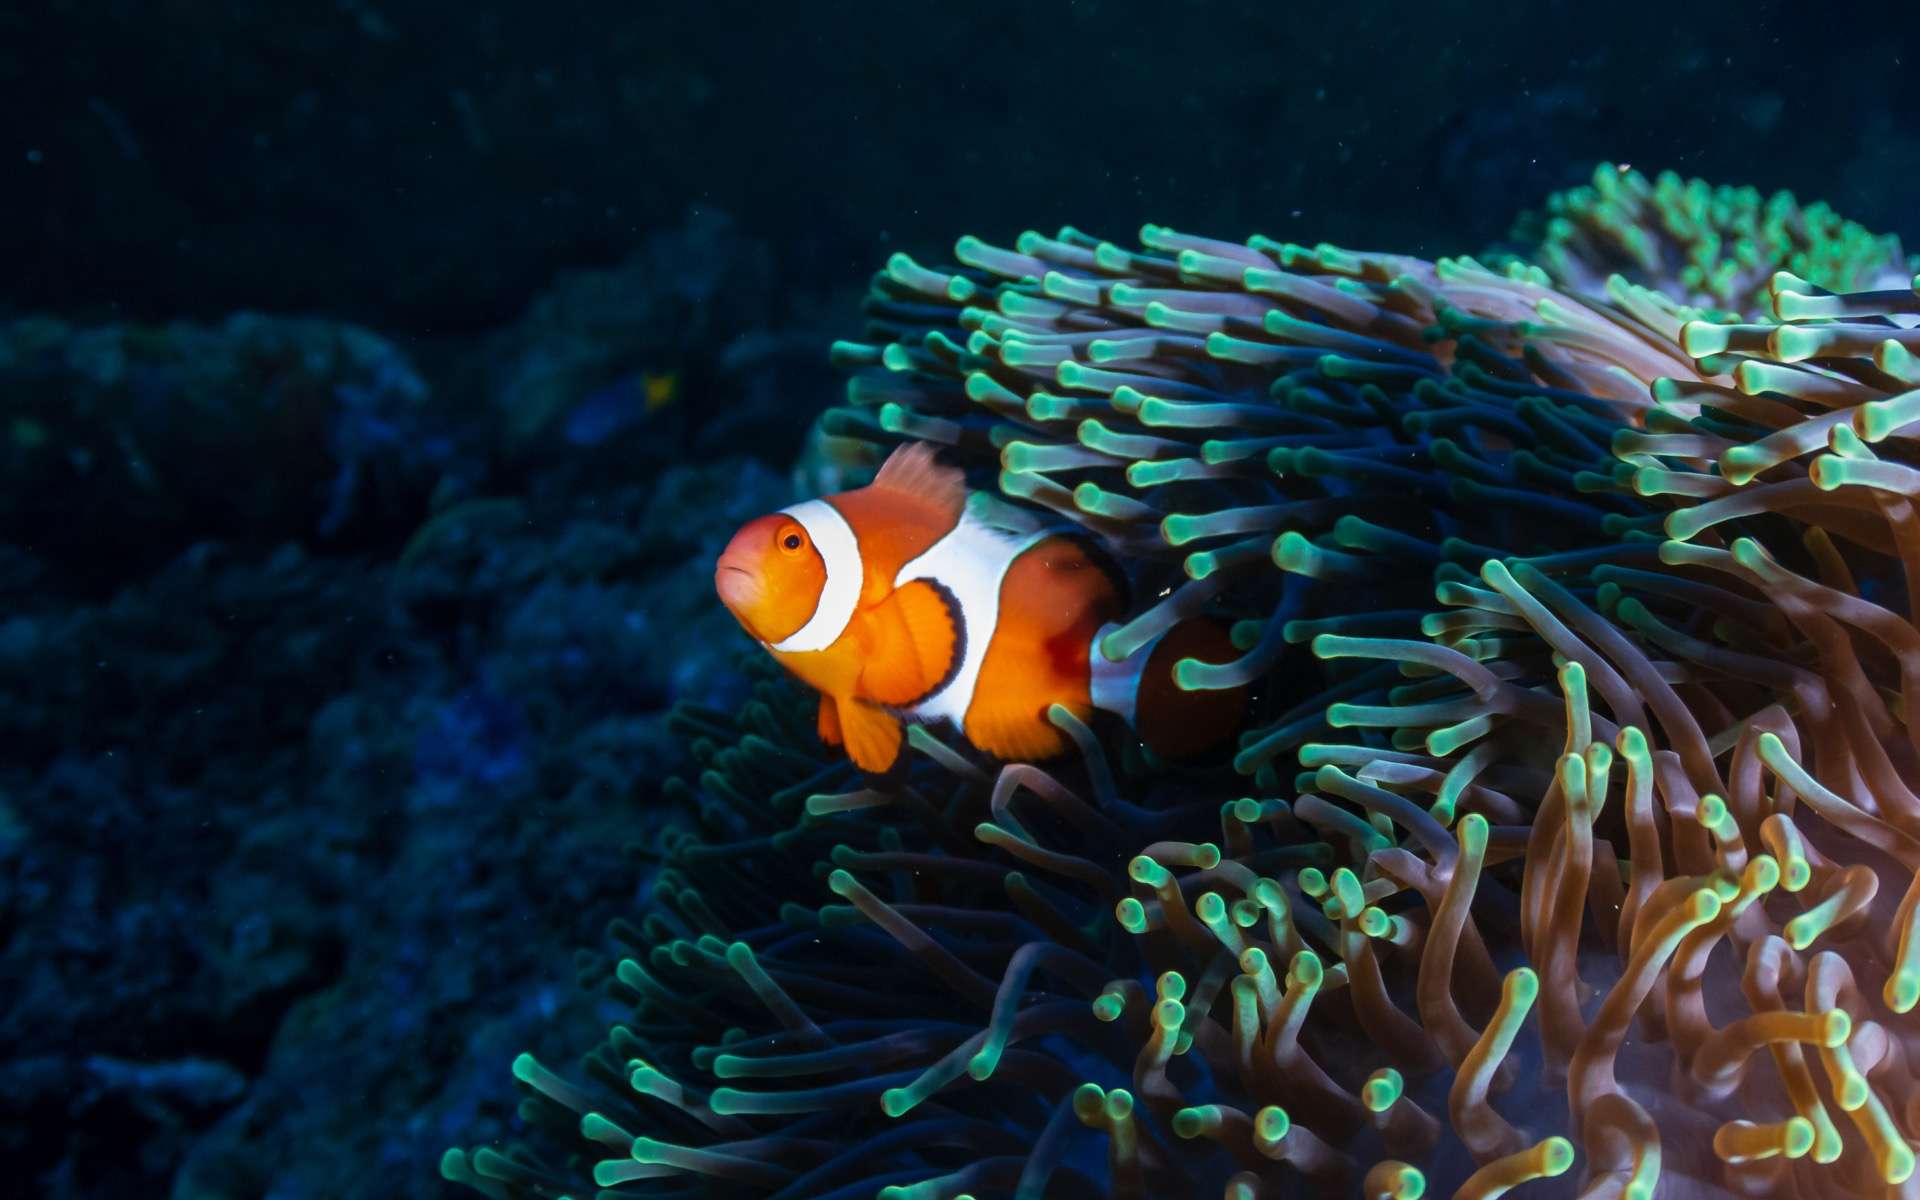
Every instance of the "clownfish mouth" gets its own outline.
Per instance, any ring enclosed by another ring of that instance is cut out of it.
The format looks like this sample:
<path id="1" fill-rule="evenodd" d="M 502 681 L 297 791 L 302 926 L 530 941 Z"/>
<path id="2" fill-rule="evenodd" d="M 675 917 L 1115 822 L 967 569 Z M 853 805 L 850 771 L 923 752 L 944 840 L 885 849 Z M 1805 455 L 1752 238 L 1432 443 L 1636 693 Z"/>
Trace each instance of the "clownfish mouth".
<path id="1" fill-rule="evenodd" d="M 737 611 L 752 602 L 758 592 L 758 581 L 752 573 L 743 567 L 722 561 L 715 569 L 715 587 L 724 604 Z"/>

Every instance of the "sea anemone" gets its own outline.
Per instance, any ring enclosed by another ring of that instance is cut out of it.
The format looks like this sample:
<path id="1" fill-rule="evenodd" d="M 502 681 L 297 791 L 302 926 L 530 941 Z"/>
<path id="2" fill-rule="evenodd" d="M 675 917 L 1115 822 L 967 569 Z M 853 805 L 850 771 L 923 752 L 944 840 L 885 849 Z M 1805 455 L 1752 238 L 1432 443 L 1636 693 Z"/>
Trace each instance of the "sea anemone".
<path id="1" fill-rule="evenodd" d="M 1730 281 L 1608 275 L 1607 250 L 1568 236 L 1550 269 L 1197 238 L 1150 225 L 1133 251 L 1067 229 L 1002 248 L 963 238 L 947 270 L 896 257 L 874 283 L 867 341 L 834 347 L 853 375 L 849 404 L 822 417 L 826 450 L 857 464 L 898 439 L 926 439 L 999 476 L 976 500 L 990 519 L 1072 521 L 1131 564 L 1150 601 L 1099 648 L 1116 659 L 1193 612 L 1231 619 L 1239 660 L 1177 665 L 1186 689 L 1255 685 L 1257 718 L 1229 762 L 1176 766 L 1055 709 L 1079 754 L 1051 764 L 994 764 L 921 728 L 902 779 L 867 780 L 816 741 L 798 693 L 768 679 L 738 715 L 682 707 L 675 720 L 707 769 L 677 792 L 692 820 L 653 846 L 653 900 L 586 974 L 633 1007 L 573 1077 L 519 1058 L 527 1146 L 448 1152 L 442 1173 L 495 1198 L 723 1194 L 793 1197 L 1452 1195 L 1908 1195 L 1920 1125 L 1920 921 L 1920 730 L 1911 717 L 1920 670 L 1920 524 L 1908 496 L 1920 490 L 1920 283 L 1836 294 L 1786 269 L 1793 245 L 1757 242 L 1765 311 L 1729 320 Z M 1876 240 L 1880 276 L 1900 251 Z"/>
<path id="2" fill-rule="evenodd" d="M 1895 236 L 1875 234 L 1820 203 L 1802 205 L 1787 191 L 1764 195 L 1753 187 L 1715 186 L 1666 171 L 1651 180 L 1637 170 L 1605 164 L 1596 168 L 1590 184 L 1551 195 L 1542 212 L 1523 215 L 1513 233 L 1526 258 L 1543 266 L 1557 286 L 1586 295 L 1604 296 L 1609 275 L 1614 272 L 1696 304 L 1743 314 L 1767 314 L 1772 275 L 1782 269 L 1831 291 L 1856 291 L 1903 285 L 1912 271 Z"/>

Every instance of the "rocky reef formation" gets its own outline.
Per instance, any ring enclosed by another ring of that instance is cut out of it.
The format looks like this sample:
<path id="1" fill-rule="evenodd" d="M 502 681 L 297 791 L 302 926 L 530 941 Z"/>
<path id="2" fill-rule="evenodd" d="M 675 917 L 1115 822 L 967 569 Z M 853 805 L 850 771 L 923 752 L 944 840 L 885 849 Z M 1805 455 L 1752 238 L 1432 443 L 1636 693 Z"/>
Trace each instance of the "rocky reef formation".
<path id="1" fill-rule="evenodd" d="M 662 778 L 690 762 L 664 714 L 681 700 L 732 709 L 748 694 L 726 615 L 710 602 L 710 559 L 740 520 L 788 501 L 795 429 L 829 397 L 819 334 L 780 323 L 765 246 L 706 216 L 658 233 L 626 264 L 556 283 L 524 319 L 457 352 L 323 319 L 242 314 L 209 323 L 0 322 L 0 980 L 0 1148 L 11 1193 L 48 1197 L 388 1197 L 396 1177 L 431 1180 L 441 1147 L 498 1108 L 491 1061 L 530 1044 L 558 1055 L 570 1030 L 612 1018 L 608 1005 L 571 985 L 573 953 L 636 894 L 622 843 L 669 812 Z M 572 366 L 536 422 L 523 380 L 564 352 Z M 595 394 L 644 375 L 668 384 L 653 404 L 604 405 Z"/>

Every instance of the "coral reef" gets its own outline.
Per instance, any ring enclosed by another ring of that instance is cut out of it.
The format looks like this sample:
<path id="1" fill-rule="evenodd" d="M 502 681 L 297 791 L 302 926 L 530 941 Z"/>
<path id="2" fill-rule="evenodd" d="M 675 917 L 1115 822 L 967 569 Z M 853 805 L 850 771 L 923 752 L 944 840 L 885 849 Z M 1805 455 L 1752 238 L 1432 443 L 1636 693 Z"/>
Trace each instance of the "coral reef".
<path id="1" fill-rule="evenodd" d="M 401 1177 L 428 1180 L 447 1141 L 503 1120 L 492 1063 L 524 1047 L 558 1055 L 573 1031 L 618 1014 L 567 980 L 574 948 L 634 897 L 631 863 L 617 852 L 637 811 L 667 814 L 659 780 L 689 762 L 664 713 L 678 700 L 735 708 L 748 693 L 727 614 L 711 601 L 709 562 L 742 519 L 790 501 L 794 431 L 828 399 L 829 366 L 789 371 L 796 345 L 819 336 L 781 323 L 765 272 L 729 271 L 703 331 L 680 344 L 609 317 L 564 343 L 579 360 L 674 372 L 688 388 L 676 404 L 583 445 L 558 436 L 517 440 L 489 399 L 511 393 L 522 351 L 550 335 L 507 328 L 465 345 L 396 340 L 332 320 L 241 315 L 208 324 L 16 320 L 0 333 L 0 878 L 0 1146 L 11 1196 L 374 1199 Z M 719 219 L 662 234 L 599 285 L 608 307 L 665 323 L 718 262 L 758 262 L 765 248 Z M 550 392 L 559 413 L 573 412 L 604 380 L 584 370 Z M 529 316 L 585 309 L 565 278 Z"/>
<path id="2" fill-rule="evenodd" d="M 389 341 L 365 329 L 335 322 L 240 313 L 219 324 L 116 324 L 82 327 L 48 319 L 23 319 L 0 327 L 0 538 L 108 584 L 139 577 L 201 539 L 260 543 L 335 539 L 416 518 L 443 476 L 477 473 L 413 363 Z"/>
<path id="3" fill-rule="evenodd" d="M 685 760 L 663 714 L 678 699 L 734 706 L 747 690 L 702 570 L 742 515 L 785 500 L 785 481 L 759 463 L 725 459 L 568 504 L 521 501 L 505 526 L 480 503 L 452 507 L 418 537 L 402 565 L 336 562 L 289 547 L 261 558 L 204 545 L 104 603 L 76 603 L 22 583 L 0 628 L 0 920 L 5 922 L 0 1009 L 0 1155 L 43 1197 L 150 1194 L 177 1169 L 176 1194 L 199 1197 L 387 1195 L 366 1164 L 430 1175 L 439 1144 L 491 1116 L 485 1046 L 507 1055 L 540 1033 L 610 1018 L 604 1003 L 559 981 L 605 911 L 632 900 L 630 864 L 617 853 L 634 807 L 660 806 L 657 773 Z M 705 645 L 661 654 L 666 628 Z M 496 930 L 518 931 L 482 955 L 474 942 Z"/>
<path id="4" fill-rule="evenodd" d="M 994 765 L 922 729 L 903 779 L 867 780 L 817 744 L 795 693 L 767 680 L 737 714 L 683 704 L 673 720 L 705 770 L 671 790 L 696 818 L 656 840 L 642 915 L 610 927 L 616 954 L 584 972 L 631 1009 L 575 1074 L 517 1057 L 528 1145 L 447 1152 L 441 1173 L 494 1198 L 742 1193 L 786 1197 L 1453 1195 L 1913 1195 L 1920 1052 L 1920 728 L 1913 720 L 1920 568 L 1912 432 L 1920 423 L 1920 286 L 1894 246 L 1807 209 L 1624 175 L 1604 201 L 1564 200 L 1542 265 L 1419 259 L 1254 239 L 1230 244 L 1147 226 L 1135 251 L 1067 229 L 1003 248 L 965 237 L 943 270 L 897 255 L 874 281 L 867 340 L 835 346 L 851 402 L 822 417 L 821 458 L 859 465 L 899 438 L 939 442 L 996 485 L 984 516 L 1071 521 L 1124 554 L 1158 597 L 1102 647 L 1112 657 L 1197 610 L 1233 619 L 1238 662 L 1177 668 L 1186 688 L 1257 684 L 1259 718 L 1229 763 L 1179 770 L 1055 710 L 1080 753 L 1061 763 Z M 1724 253 L 1712 244 L 1736 228 L 1758 231 Z M 1712 220 L 1672 223 L 1698 199 Z"/>
<path id="5" fill-rule="evenodd" d="M 542 439 L 581 453 L 667 409 L 678 398 L 660 391 L 666 380 L 702 357 L 702 348 L 764 324 L 771 291 L 772 260 L 766 246 L 741 239 L 721 213 L 692 213 L 681 227 L 654 234 L 624 262 L 611 268 L 567 273 L 537 298 L 523 318 L 494 337 L 482 366 L 508 456 L 517 457 Z"/>

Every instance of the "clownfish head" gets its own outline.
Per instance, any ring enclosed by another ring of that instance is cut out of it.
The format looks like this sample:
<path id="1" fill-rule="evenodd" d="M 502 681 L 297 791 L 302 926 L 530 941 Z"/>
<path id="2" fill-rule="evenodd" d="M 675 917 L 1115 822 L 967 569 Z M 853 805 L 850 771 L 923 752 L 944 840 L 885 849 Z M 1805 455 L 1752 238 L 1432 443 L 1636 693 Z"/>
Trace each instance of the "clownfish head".
<path id="1" fill-rule="evenodd" d="M 819 605 L 827 580 L 826 563 L 807 526 L 793 514 L 783 512 L 757 518 L 741 528 L 725 548 L 716 565 L 715 587 L 722 602 L 752 637 L 770 645 L 780 643 L 805 627 Z"/>

